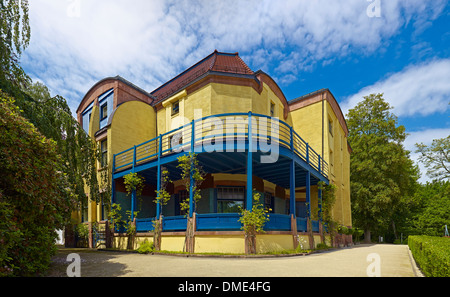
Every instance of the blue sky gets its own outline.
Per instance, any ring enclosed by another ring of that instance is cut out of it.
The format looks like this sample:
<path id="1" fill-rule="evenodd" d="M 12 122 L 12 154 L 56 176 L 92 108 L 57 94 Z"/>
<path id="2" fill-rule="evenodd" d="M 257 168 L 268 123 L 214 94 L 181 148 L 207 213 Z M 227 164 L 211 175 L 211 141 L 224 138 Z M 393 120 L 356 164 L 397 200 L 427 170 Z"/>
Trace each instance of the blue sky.
<path id="1" fill-rule="evenodd" d="M 31 44 L 22 56 L 22 66 L 31 77 L 46 84 L 54 95 L 58 94 L 65 97 L 74 113 L 82 98 L 93 84 L 105 77 L 120 75 L 149 92 L 214 51 L 238 52 L 252 70 L 263 70 L 276 80 L 289 100 L 322 88 L 329 88 L 345 113 L 359 102 L 364 95 L 381 92 L 410 134 L 404 146 L 413 152 L 416 142 L 431 143 L 432 139 L 450 136 L 450 4 L 446 0 L 286 0 L 282 1 L 244 0 L 174 0 L 170 1 L 146 0 L 30 0 Z M 423 170 L 422 182 L 428 180 Z M 417 160 L 417 154 L 411 153 L 412 159 Z"/>

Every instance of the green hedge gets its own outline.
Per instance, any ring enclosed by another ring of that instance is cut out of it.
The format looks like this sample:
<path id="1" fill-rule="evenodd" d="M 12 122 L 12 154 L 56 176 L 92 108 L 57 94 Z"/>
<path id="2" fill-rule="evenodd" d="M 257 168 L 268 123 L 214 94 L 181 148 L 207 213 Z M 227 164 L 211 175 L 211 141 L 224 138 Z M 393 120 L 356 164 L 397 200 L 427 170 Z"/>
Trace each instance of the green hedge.
<path id="1" fill-rule="evenodd" d="M 414 257 L 414 258 L 424 274 L 428 277 L 450 277 L 450 238 L 427 236 L 408 236 L 408 245 Z"/>

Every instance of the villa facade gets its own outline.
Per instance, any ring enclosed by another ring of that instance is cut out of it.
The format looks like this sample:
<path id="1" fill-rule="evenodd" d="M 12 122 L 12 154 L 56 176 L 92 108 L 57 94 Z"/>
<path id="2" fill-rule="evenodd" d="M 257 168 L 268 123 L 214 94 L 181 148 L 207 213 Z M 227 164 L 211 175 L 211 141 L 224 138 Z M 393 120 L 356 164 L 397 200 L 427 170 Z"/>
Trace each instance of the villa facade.
<path id="1" fill-rule="evenodd" d="M 256 191 L 261 194 L 265 206 L 271 209 L 264 233 L 256 237 L 258 252 L 295 248 L 299 241 L 319 243 L 321 195 L 317 185 L 320 181 L 336 185 L 336 202 L 333 208 L 333 218 L 342 225 L 351 227 L 350 191 L 350 148 L 347 141 L 348 131 L 344 117 L 334 96 L 327 88 L 288 101 L 275 81 L 263 71 L 252 71 L 237 53 L 214 52 L 150 93 L 119 76 L 102 79 L 88 91 L 77 109 L 78 121 L 86 132 L 98 142 L 102 155 L 98 168 L 109 173 L 113 194 L 100 203 L 90 202 L 82 207 L 74 217 L 78 222 L 95 222 L 106 220 L 107 207 L 112 203 L 120 204 L 124 214 L 127 209 L 136 211 L 137 244 L 144 239 L 152 240 L 152 221 L 161 214 L 163 218 L 161 249 L 181 252 L 184 243 L 187 217 L 196 216 L 195 252 L 211 252 L 244 253 L 245 246 L 239 218 L 238 207 L 252 209 L 252 193 Z M 184 213 L 180 208 L 179 202 L 190 197 L 181 180 L 177 157 L 194 151 L 207 176 L 201 186 L 201 198 L 195 210 L 192 206 L 189 213 Z M 145 186 L 141 196 L 126 194 L 123 177 L 132 171 L 145 177 Z M 172 197 L 164 208 L 154 203 L 156 190 L 160 188 L 162 167 L 168 171 L 172 181 L 167 188 Z M 114 245 L 119 246 L 117 238 Z"/>

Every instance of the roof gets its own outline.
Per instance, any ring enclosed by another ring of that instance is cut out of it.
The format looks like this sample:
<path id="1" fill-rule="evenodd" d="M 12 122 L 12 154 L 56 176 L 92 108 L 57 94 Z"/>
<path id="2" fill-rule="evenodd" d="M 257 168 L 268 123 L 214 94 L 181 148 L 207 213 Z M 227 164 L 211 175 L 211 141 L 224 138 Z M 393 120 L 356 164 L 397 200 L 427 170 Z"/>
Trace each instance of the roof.
<path id="1" fill-rule="evenodd" d="M 99 81 L 94 85 L 90 88 L 83 98 L 79 105 L 77 109 L 77 113 L 79 112 L 81 107 L 82 107 L 83 102 L 87 99 L 88 95 L 94 90 L 101 84 L 106 81 L 111 80 L 115 80 L 119 81 L 132 88 L 133 88 L 141 93 L 154 100 L 156 100 L 156 98 L 149 93 L 143 89 L 139 87 L 122 77 L 118 75 L 114 77 L 107 77 Z"/>
<path id="2" fill-rule="evenodd" d="M 201 76 L 209 72 L 218 72 L 231 74 L 250 75 L 254 75 L 254 73 L 239 56 L 239 53 L 226 53 L 215 51 L 203 59 L 153 91 L 150 94 L 158 99 L 153 103 L 155 104 L 169 97 L 180 90 L 181 90 Z"/>
<path id="3" fill-rule="evenodd" d="M 328 92 L 332 93 L 331 92 L 328 88 L 323 88 L 318 90 L 301 96 L 291 100 L 287 103 L 291 104 L 302 100 L 313 96 L 319 94 L 329 91 Z"/>
<path id="4" fill-rule="evenodd" d="M 288 104 L 291 111 L 319 102 L 323 100 L 323 96 L 316 96 L 320 94 L 326 93 L 325 99 L 328 101 L 346 134 L 348 137 L 348 128 L 345 117 L 343 113 L 339 104 L 334 96 L 328 88 L 322 88 L 322 89 L 312 92 L 289 101 Z"/>

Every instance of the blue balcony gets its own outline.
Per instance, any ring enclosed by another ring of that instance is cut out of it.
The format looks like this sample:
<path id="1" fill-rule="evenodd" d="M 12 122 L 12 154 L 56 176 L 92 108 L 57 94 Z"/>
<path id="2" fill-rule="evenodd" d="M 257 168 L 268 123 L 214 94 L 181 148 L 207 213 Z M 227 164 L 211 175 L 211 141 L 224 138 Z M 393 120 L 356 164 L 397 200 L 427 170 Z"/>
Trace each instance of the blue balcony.
<path id="1" fill-rule="evenodd" d="M 114 155 L 113 160 L 113 168 L 114 178 L 122 177 L 133 170 L 137 172 L 156 166 L 155 160 L 160 159 L 162 164 L 174 161 L 178 155 L 191 151 L 198 153 L 237 152 L 244 153 L 249 150 L 249 144 L 258 157 L 264 156 L 269 146 L 277 145 L 279 149 L 279 155 L 283 157 L 295 158 L 297 163 L 310 170 L 315 178 L 328 182 L 328 165 L 318 153 L 305 142 L 293 128 L 283 121 L 263 115 L 247 113 L 229 113 L 205 117 L 192 122 Z M 233 129 L 215 129 L 211 131 L 210 127 L 218 123 L 227 123 L 233 125 Z M 179 142 L 173 145 L 171 140 L 178 135 Z M 221 163 L 216 162 L 213 166 L 224 167 Z M 252 125 L 250 132 L 249 125 L 252 121 L 257 124 Z"/>
<path id="2" fill-rule="evenodd" d="M 291 231 L 291 215 L 295 215 L 295 188 L 306 187 L 306 203 L 310 202 L 310 186 L 322 181 L 328 184 L 328 165 L 319 154 L 306 143 L 294 129 L 285 122 L 264 115 L 248 113 L 231 113 L 205 117 L 191 122 L 119 153 L 113 156 L 113 195 L 112 200 L 114 204 L 115 181 L 131 172 L 137 172 L 145 177 L 147 183 L 159 188 L 161 167 L 164 166 L 170 173 L 170 180 L 178 180 L 180 176 L 177 157 L 193 152 L 197 154 L 199 162 L 207 173 L 247 174 L 245 207 L 250 210 L 252 206 L 253 175 L 290 190 L 289 214 L 275 213 L 269 215 L 270 219 L 264 229 L 268 231 Z M 197 215 L 197 231 L 232 231 L 241 230 L 238 213 L 203 213 Z M 163 218 L 163 231 L 186 231 L 187 220 L 186 216 L 168 216 Z M 150 219 L 137 219 L 137 232 L 143 232 L 154 230 Z M 297 218 L 298 231 L 306 232 L 306 219 Z M 313 231 L 318 232 L 318 222 L 312 222 Z M 159 217 L 160 207 L 158 205 L 155 216 Z M 194 205 L 187 216 L 192 217 Z M 131 208 L 137 206 L 134 200 Z"/>

